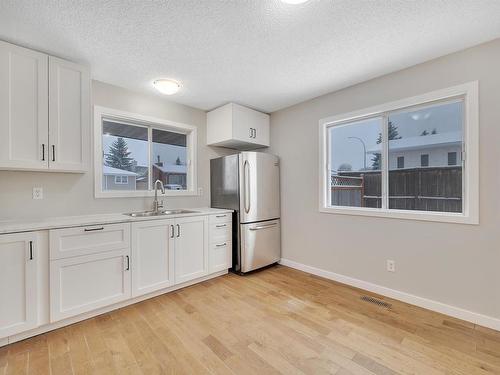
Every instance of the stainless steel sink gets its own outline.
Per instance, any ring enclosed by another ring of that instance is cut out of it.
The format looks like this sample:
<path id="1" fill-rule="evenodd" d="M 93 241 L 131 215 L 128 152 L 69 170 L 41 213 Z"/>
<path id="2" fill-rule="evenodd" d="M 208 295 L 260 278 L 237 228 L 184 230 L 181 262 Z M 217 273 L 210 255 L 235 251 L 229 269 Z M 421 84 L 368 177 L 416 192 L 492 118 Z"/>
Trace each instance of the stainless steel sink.
<path id="1" fill-rule="evenodd" d="M 178 214 L 197 213 L 198 211 L 189 210 L 181 209 L 176 209 L 172 210 L 161 210 L 157 212 L 151 211 L 134 212 L 130 213 L 125 213 L 125 215 L 133 217 L 145 217 L 164 216 Z"/>

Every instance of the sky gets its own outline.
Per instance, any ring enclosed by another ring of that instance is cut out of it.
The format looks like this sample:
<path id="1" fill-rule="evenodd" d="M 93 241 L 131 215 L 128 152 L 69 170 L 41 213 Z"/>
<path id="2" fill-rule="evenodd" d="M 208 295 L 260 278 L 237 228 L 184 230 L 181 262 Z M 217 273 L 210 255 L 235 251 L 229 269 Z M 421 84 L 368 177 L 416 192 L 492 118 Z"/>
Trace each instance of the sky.
<path id="1" fill-rule="evenodd" d="M 159 155 L 164 165 L 175 164 L 178 156 L 182 163 L 185 164 L 187 156 L 186 151 L 186 147 L 181 146 L 153 143 L 152 161 L 157 162 L 157 156 Z M 130 157 L 136 160 L 138 166 L 148 166 L 148 141 L 125 138 L 124 139 L 127 143 L 130 153 L 131 151 Z M 111 145 L 118 137 L 111 135 L 103 135 L 103 149 L 105 154 L 109 153 L 109 149 Z"/>
<path id="2" fill-rule="evenodd" d="M 368 120 L 332 127 L 329 132 L 331 144 L 331 166 L 333 170 L 337 170 L 340 165 L 344 163 L 350 164 L 353 170 L 359 170 L 363 168 L 364 164 L 363 160 L 364 154 L 363 145 L 361 141 L 347 137 L 359 137 L 365 144 L 367 150 L 372 149 L 377 146 L 376 142 L 379 134 L 382 128 L 382 118 L 374 118 Z M 397 126 L 398 133 L 402 138 L 406 138 L 420 136 L 423 131 L 427 130 L 430 134 L 434 128 L 439 133 L 454 132 L 462 130 L 462 122 L 463 106 L 462 102 L 453 102 L 424 108 L 414 111 L 409 111 L 392 114 L 388 119 Z M 369 153 L 366 157 L 366 165 L 368 169 L 372 164 L 373 155 Z"/>

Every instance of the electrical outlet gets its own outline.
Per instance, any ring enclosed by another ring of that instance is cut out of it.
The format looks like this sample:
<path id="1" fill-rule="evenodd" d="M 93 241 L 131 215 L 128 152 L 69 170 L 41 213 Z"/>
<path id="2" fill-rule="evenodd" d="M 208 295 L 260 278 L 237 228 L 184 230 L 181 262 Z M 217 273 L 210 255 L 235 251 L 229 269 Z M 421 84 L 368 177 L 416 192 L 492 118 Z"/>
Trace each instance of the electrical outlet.
<path id="1" fill-rule="evenodd" d="M 33 187 L 32 194 L 32 199 L 37 200 L 43 199 L 43 188 L 41 187 Z"/>
<path id="2" fill-rule="evenodd" d="M 387 260 L 386 263 L 386 267 L 388 272 L 395 272 L 396 270 L 396 264 L 394 260 Z"/>

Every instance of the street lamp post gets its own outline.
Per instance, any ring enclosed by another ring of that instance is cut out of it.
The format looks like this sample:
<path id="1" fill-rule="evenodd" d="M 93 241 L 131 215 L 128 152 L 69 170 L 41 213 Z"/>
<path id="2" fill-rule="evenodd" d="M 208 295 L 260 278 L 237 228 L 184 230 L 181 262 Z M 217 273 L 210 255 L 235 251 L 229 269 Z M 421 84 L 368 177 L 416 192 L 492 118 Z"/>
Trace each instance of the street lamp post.
<path id="1" fill-rule="evenodd" d="M 347 138 L 350 139 L 355 139 L 360 141 L 363 147 L 364 152 L 363 154 L 363 158 L 364 170 L 366 170 L 366 147 L 365 143 L 361 138 L 353 136 L 351 136 Z"/>

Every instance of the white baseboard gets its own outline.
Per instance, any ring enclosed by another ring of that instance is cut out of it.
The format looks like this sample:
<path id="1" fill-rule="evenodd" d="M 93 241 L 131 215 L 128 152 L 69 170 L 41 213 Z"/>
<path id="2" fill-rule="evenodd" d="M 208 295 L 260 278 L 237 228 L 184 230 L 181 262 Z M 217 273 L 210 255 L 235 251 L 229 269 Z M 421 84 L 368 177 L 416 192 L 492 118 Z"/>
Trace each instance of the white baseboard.
<path id="1" fill-rule="evenodd" d="M 500 332 L 500 319 L 469 311 L 464 309 L 439 302 L 382 286 L 347 276 L 310 266 L 290 260 L 282 258 L 279 263 L 285 266 L 303 271 L 314 275 L 319 276 L 384 296 L 433 311 L 496 330 Z"/>

